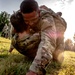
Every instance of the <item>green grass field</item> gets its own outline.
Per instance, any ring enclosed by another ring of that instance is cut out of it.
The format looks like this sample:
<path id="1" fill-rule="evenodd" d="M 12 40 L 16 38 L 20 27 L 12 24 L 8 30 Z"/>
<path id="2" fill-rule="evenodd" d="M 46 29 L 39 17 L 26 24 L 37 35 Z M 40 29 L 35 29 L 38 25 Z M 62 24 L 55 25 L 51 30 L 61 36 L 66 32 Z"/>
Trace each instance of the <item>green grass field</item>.
<path id="1" fill-rule="evenodd" d="M 12 42 L 8 39 L 7 39 L 0 37 L 0 75 L 25 75 L 28 70 L 29 66 L 30 66 L 32 61 L 28 59 L 28 58 L 24 56 L 19 53 L 14 49 L 12 53 L 9 53 L 8 51 L 10 46 L 10 42 Z M 74 52 L 66 51 L 64 53 L 64 59 L 62 63 L 60 64 L 54 61 L 49 65 L 46 67 L 47 74 L 45 75 L 75 75 L 75 53 Z"/>

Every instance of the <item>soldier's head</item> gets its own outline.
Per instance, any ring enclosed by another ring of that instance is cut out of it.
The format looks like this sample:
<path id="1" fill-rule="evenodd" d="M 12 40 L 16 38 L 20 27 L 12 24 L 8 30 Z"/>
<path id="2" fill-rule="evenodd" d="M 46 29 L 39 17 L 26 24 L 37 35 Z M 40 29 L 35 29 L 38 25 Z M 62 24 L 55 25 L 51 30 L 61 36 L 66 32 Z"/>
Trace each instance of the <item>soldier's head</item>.
<path id="1" fill-rule="evenodd" d="M 13 13 L 10 18 L 10 21 L 12 25 L 16 31 L 17 33 L 21 33 L 26 30 L 27 30 L 27 26 L 28 28 L 27 24 L 25 24 L 22 14 L 21 15 L 20 11 L 16 11 L 18 12 Z"/>
<path id="2" fill-rule="evenodd" d="M 38 22 L 39 18 L 39 8 L 38 3 L 34 0 L 25 0 L 21 3 L 20 8 L 20 10 L 24 19 L 25 23 L 29 25 L 31 27 L 32 27 Z"/>

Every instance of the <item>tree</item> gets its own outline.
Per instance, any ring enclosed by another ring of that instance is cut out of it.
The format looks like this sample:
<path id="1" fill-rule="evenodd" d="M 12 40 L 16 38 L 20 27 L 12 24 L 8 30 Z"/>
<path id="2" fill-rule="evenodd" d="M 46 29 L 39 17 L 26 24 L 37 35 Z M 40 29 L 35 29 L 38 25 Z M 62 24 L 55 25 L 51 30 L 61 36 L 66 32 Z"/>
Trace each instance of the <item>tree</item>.
<path id="1" fill-rule="evenodd" d="M 75 32 L 73 37 L 74 43 L 75 41 Z"/>
<path id="2" fill-rule="evenodd" d="M 75 42 L 72 49 L 72 51 L 74 51 L 75 53 Z"/>
<path id="3" fill-rule="evenodd" d="M 67 39 L 65 42 L 65 50 L 72 50 L 73 44 L 73 43 L 71 39 Z"/>
<path id="4" fill-rule="evenodd" d="M 8 25 L 9 24 L 9 20 L 10 14 L 8 14 L 8 13 L 4 11 L 5 12 L 1 12 L 0 15 L 0 31 L 2 31 L 2 30 L 6 23 Z"/>

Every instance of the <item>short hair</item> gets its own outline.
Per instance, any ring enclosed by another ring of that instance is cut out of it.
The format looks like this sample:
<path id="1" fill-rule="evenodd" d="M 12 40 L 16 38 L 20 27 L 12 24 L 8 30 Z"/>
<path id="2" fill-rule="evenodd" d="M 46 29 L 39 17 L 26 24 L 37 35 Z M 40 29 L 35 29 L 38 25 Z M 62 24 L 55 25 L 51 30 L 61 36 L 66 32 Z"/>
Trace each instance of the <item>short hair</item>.
<path id="1" fill-rule="evenodd" d="M 25 24 L 23 17 L 20 11 L 16 11 L 18 12 L 12 14 L 10 18 L 11 25 L 13 26 L 17 33 L 21 33 L 26 30 L 27 30 L 27 24 Z"/>
<path id="2" fill-rule="evenodd" d="M 24 0 L 20 5 L 20 11 L 23 13 L 30 13 L 34 11 L 37 11 L 38 9 L 38 3 L 34 0 Z"/>

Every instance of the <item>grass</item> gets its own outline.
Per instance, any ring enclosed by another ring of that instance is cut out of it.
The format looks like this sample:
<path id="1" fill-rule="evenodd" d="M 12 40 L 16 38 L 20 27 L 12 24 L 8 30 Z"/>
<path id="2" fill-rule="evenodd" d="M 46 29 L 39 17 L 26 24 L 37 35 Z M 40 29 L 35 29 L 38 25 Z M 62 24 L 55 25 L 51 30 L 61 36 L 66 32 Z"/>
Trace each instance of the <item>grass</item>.
<path id="1" fill-rule="evenodd" d="M 32 61 L 26 57 L 22 55 L 19 53 L 14 49 L 12 53 L 9 53 L 8 51 L 10 46 L 10 42 L 12 42 L 8 39 L 7 39 L 0 37 L 0 75 L 25 75 L 28 70 L 30 65 L 31 65 Z M 66 51 L 64 53 L 64 59 L 62 63 L 60 65 L 58 62 L 52 61 L 53 62 L 46 67 L 47 74 L 45 75 L 75 75 L 75 53 L 74 52 Z"/>
<path id="2" fill-rule="evenodd" d="M 0 66 L 1 64 L 0 69 L 0 75 L 25 75 L 25 74 L 29 67 L 31 63 L 31 62 L 28 58 L 24 58 L 26 57 L 22 55 L 15 50 L 11 53 L 8 52 L 10 46 L 10 42 L 12 42 L 8 39 L 2 38 L 0 36 Z"/>

